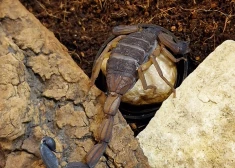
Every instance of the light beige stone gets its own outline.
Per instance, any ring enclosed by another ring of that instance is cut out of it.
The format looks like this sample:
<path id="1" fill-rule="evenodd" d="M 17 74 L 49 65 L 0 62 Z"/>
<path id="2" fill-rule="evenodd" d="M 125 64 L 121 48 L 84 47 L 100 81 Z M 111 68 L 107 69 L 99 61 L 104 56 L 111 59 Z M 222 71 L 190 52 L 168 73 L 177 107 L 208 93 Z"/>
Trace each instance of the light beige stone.
<path id="1" fill-rule="evenodd" d="M 24 65 L 20 61 L 15 58 L 13 54 L 9 53 L 9 54 L 1 56 L 0 67 L 1 71 L 0 72 L 0 88 L 1 92 L 0 99 L 0 117 L 1 115 L 0 124 L 0 138 L 7 138 L 8 140 L 12 140 L 24 134 L 25 126 L 24 122 L 29 121 L 32 115 L 27 109 L 29 102 L 30 91 L 28 83 L 24 79 L 25 76 L 24 71 Z"/>
<path id="2" fill-rule="evenodd" d="M 169 97 L 163 104 L 149 124 L 138 136 L 139 141 L 150 163 L 151 167 L 188 167 L 206 168 L 213 167 L 224 167 L 231 168 L 235 167 L 235 103 L 235 41 L 228 40 L 215 49 L 197 68 L 194 72 L 187 77 L 182 84 L 176 91 L 176 98 Z"/>
<path id="3" fill-rule="evenodd" d="M 34 160 L 34 156 L 25 152 L 16 152 L 12 153 L 8 155 L 6 163 L 5 168 L 12 168 L 21 167 L 25 167 L 29 168 L 33 163 L 35 159 Z"/>

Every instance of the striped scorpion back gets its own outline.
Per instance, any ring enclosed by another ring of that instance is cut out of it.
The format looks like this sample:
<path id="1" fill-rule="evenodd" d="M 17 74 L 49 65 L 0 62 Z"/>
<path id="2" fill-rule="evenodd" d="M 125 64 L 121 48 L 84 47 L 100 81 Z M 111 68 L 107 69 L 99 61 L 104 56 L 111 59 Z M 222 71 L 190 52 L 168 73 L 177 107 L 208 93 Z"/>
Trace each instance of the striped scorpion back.
<path id="1" fill-rule="evenodd" d="M 137 70 L 139 66 L 148 60 L 151 53 L 155 48 L 156 46 L 157 41 L 156 40 L 157 36 L 157 32 L 153 29 L 152 28 L 148 28 L 143 30 L 139 32 L 132 33 L 128 35 L 124 38 L 119 41 L 116 47 L 117 48 L 112 49 L 111 55 L 108 61 L 107 66 L 107 81 L 111 80 L 108 85 L 111 85 L 110 87 L 108 86 L 109 90 L 109 91 L 113 91 L 118 92 L 113 85 L 118 82 L 117 79 L 121 77 L 127 77 L 128 81 L 124 81 L 127 85 L 125 91 L 125 92 L 131 88 L 135 82 L 137 77 Z M 124 87 L 120 84 L 120 80 L 119 83 L 120 87 Z M 120 93 L 124 95 L 124 92 Z M 111 81 L 114 80 L 116 81 Z"/>

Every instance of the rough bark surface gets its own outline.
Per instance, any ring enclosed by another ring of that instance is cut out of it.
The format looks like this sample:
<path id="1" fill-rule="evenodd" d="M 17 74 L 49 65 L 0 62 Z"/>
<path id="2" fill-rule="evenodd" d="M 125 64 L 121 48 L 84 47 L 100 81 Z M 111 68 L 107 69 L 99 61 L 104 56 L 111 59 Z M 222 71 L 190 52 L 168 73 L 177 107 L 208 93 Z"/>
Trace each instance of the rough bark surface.
<path id="1" fill-rule="evenodd" d="M 0 107 L 0 167 L 13 168 L 34 168 L 45 167 L 42 162 L 39 152 L 39 146 L 41 138 L 47 135 L 53 137 L 57 144 L 57 154 L 61 167 L 65 166 L 67 162 L 84 160 L 86 154 L 96 141 L 98 137 L 98 130 L 104 116 L 102 108 L 106 96 L 94 86 L 89 91 L 89 79 L 72 59 L 68 53 L 66 48 L 55 38 L 53 33 L 49 31 L 30 13 L 16 0 L 0 0 Z M 113 130 L 113 137 L 108 148 L 98 164 L 96 168 L 109 167 L 149 167 L 147 160 L 133 135 L 133 133 L 120 113 L 115 118 L 115 122 Z"/>

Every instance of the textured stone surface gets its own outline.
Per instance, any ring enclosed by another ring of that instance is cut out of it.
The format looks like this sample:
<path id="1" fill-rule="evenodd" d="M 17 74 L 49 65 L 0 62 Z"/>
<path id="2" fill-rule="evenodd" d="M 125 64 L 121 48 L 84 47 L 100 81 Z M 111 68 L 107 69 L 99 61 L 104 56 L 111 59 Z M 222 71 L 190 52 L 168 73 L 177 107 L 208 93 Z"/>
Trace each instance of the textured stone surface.
<path id="1" fill-rule="evenodd" d="M 191 74 L 187 78 L 176 91 L 176 98 L 169 97 L 164 103 L 145 130 L 137 136 L 146 156 L 148 157 L 151 167 L 226 167 L 230 168 L 235 167 L 235 103 L 235 73 L 234 69 L 235 65 L 235 41 L 229 40 L 217 47 L 214 52 L 210 54 L 204 62 L 200 64 L 196 70 Z"/>
<path id="2" fill-rule="evenodd" d="M 58 154 L 56 154 L 62 167 L 66 165 L 68 161 L 84 161 L 84 157 L 89 150 L 96 142 L 98 135 L 98 130 L 104 116 L 102 108 L 105 100 L 105 95 L 94 86 L 89 91 L 89 79 L 71 58 L 66 49 L 54 36 L 52 32 L 48 31 L 45 27 L 16 0 L 2 0 L 0 4 L 0 18 L 1 22 L 0 31 L 0 134 L 0 168 L 4 167 L 9 168 L 43 168 L 44 166 L 40 157 L 39 148 L 40 140 L 45 136 L 51 136 L 56 140 Z M 148 167 L 147 159 L 144 155 L 139 145 L 127 123 L 119 113 L 115 118 L 115 123 L 113 137 L 105 155 L 100 160 L 97 166 L 98 168 L 107 167 Z"/>

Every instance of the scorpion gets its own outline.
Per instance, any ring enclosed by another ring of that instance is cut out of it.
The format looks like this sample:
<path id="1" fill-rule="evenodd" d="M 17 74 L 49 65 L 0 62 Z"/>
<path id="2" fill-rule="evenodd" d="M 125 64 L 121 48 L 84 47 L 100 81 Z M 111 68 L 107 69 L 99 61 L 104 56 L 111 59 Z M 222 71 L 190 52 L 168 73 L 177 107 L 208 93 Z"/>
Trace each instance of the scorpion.
<path id="1" fill-rule="evenodd" d="M 139 24 L 137 25 L 122 25 L 114 27 L 112 31 L 112 35 L 101 47 L 97 54 L 97 58 L 94 63 L 91 78 L 91 86 L 93 86 L 97 77 L 98 77 L 104 58 L 109 58 L 106 67 L 107 71 L 106 76 L 106 81 L 108 90 L 108 94 L 103 109 L 105 116 L 100 130 L 99 141 L 86 155 L 86 163 L 78 162 L 71 162 L 66 165 L 67 168 L 93 168 L 98 162 L 100 158 L 104 153 L 112 135 L 112 130 L 114 122 L 114 117 L 118 111 L 122 96 L 133 87 L 137 80 L 140 79 L 144 90 L 151 89 L 156 92 L 156 86 L 147 84 L 144 74 L 144 71 L 148 69 L 153 63 L 159 75 L 170 87 L 173 93 L 173 97 L 175 97 L 176 93 L 174 86 L 165 78 L 156 59 L 161 53 L 175 63 L 181 60 L 188 60 L 183 56 L 179 58 L 175 58 L 172 54 L 179 55 L 187 54 L 190 50 L 188 41 L 181 41 L 176 38 L 173 33 L 160 26 L 149 24 Z M 55 141 L 49 137 L 44 137 L 41 142 L 40 151 L 43 160 L 48 168 L 58 168 L 58 162 L 53 152 L 55 152 Z"/>

